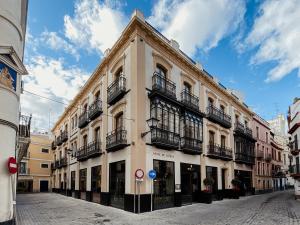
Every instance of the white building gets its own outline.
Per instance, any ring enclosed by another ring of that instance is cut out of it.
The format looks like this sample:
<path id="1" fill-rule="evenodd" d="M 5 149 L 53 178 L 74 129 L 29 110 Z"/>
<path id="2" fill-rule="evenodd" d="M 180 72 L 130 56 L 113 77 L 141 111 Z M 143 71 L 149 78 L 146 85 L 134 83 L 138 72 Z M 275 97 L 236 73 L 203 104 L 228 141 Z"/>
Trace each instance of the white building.
<path id="1" fill-rule="evenodd" d="M 295 186 L 294 184 L 295 189 L 295 193 L 298 198 L 300 195 L 300 172 L 299 159 L 300 145 L 298 139 L 300 135 L 300 128 L 299 130 L 300 124 L 300 113 L 299 115 L 300 109 L 300 98 L 295 98 L 293 104 L 289 106 L 288 119 L 288 129 L 289 127 L 288 133 L 291 135 L 289 144 L 290 150 L 292 154 L 295 158 L 291 164 L 290 169 L 291 174 L 295 179 Z"/>
<path id="2" fill-rule="evenodd" d="M 269 122 L 271 128 L 276 135 L 282 136 L 286 136 L 286 120 L 283 114 L 278 114 L 276 118 L 273 119 L 268 121 L 268 124 Z"/>
<path id="3" fill-rule="evenodd" d="M 14 209 L 16 182 L 16 175 L 10 175 L 7 167 L 9 157 L 16 157 L 16 139 L 18 138 L 20 97 L 21 87 L 21 75 L 27 74 L 27 72 L 22 62 L 23 58 L 26 27 L 27 9 L 28 4 L 27 0 L 1 0 L 0 3 L 0 82 L 0 129 L 1 133 L 0 140 L 0 209 L 0 224 L 14 224 L 15 217 L 14 213 Z M 25 131 L 28 128 L 25 123 L 25 126 L 21 126 L 21 130 Z"/>

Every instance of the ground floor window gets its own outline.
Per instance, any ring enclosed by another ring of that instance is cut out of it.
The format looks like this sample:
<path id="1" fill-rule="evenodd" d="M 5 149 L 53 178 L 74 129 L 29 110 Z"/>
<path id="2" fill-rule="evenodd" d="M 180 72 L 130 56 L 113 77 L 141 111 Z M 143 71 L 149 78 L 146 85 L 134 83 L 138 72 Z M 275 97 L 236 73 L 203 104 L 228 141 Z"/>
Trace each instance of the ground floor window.
<path id="1" fill-rule="evenodd" d="M 216 194 L 218 190 L 218 174 L 217 167 L 206 166 L 206 177 L 208 178 L 212 178 L 214 182 L 212 186 L 212 190 L 213 194 Z"/>
<path id="2" fill-rule="evenodd" d="M 235 177 L 239 179 L 241 182 L 240 188 L 241 192 L 252 192 L 252 173 L 251 171 L 235 170 Z"/>
<path id="3" fill-rule="evenodd" d="M 156 170 L 157 174 L 156 178 L 154 181 L 154 208 L 157 209 L 172 207 L 174 206 L 174 201 L 175 183 L 175 179 L 174 162 L 163 161 L 159 160 L 154 160 L 153 163 L 153 169 Z"/>
<path id="4" fill-rule="evenodd" d="M 101 166 L 96 166 L 91 168 L 91 191 L 94 192 L 100 193 L 101 191 Z"/>
<path id="5" fill-rule="evenodd" d="M 79 189 L 81 192 L 85 192 L 86 190 L 87 173 L 87 169 L 82 169 L 78 172 L 80 172 L 79 175 Z"/>
<path id="6" fill-rule="evenodd" d="M 76 171 L 71 171 L 71 190 L 74 191 L 75 189 L 75 185 L 76 175 Z"/>

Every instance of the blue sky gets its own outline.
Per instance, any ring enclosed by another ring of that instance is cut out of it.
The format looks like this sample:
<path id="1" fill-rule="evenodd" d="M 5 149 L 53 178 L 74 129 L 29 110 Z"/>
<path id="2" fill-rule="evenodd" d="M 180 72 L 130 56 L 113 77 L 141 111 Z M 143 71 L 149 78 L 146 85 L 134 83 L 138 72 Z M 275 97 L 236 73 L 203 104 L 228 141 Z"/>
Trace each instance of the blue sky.
<path id="1" fill-rule="evenodd" d="M 207 71 L 218 78 L 226 87 L 238 90 L 245 96 L 245 102 L 256 112 L 266 119 L 274 118 L 277 113 L 286 113 L 289 105 L 295 96 L 299 96 L 300 84 L 299 74 L 300 62 L 300 29 L 297 21 L 300 21 L 300 0 L 280 1 L 263 1 L 213 0 L 209 1 L 201 0 L 172 0 L 150 1 L 142 0 L 126 1 L 70 0 L 66 1 L 56 0 L 49 1 L 29 0 L 25 63 L 30 75 L 25 78 L 25 90 L 62 102 L 66 104 L 76 93 L 100 61 L 105 48 L 110 48 L 128 22 L 133 11 L 136 7 L 143 12 L 147 20 L 167 37 L 177 40 L 184 51 L 195 60 L 200 62 Z M 63 111 L 65 105 L 34 96 L 25 92 L 23 96 L 22 112 L 33 114 L 33 126 L 43 130 L 48 130 Z"/>

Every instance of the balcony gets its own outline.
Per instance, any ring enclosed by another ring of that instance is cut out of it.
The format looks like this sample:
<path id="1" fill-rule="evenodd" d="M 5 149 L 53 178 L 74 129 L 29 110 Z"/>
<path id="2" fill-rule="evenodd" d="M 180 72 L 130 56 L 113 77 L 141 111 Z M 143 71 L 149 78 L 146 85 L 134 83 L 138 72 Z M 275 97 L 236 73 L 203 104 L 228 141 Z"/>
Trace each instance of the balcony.
<path id="1" fill-rule="evenodd" d="M 209 144 L 207 147 L 207 156 L 211 158 L 220 159 L 227 161 L 229 161 L 233 159 L 232 153 L 232 149 L 228 148 L 224 146 L 216 145 L 218 144 L 212 143 L 214 144 Z"/>
<path id="2" fill-rule="evenodd" d="M 300 142 L 299 144 L 297 140 L 295 140 L 291 142 L 287 145 L 290 147 L 291 153 L 292 155 L 297 156 L 299 155 L 300 151 Z"/>
<path id="3" fill-rule="evenodd" d="M 256 156 L 256 157 L 258 160 L 262 160 L 264 157 L 264 152 L 260 150 L 258 150 Z"/>
<path id="4" fill-rule="evenodd" d="M 235 128 L 234 130 L 236 134 L 239 134 L 245 136 L 245 137 L 253 139 L 252 133 L 252 129 L 251 129 L 247 127 L 243 124 L 239 122 L 236 122 L 235 124 Z"/>
<path id="5" fill-rule="evenodd" d="M 181 101 L 185 106 L 193 109 L 194 110 L 199 111 L 199 98 L 188 91 L 187 90 L 183 90 L 181 93 Z"/>
<path id="6" fill-rule="evenodd" d="M 63 142 L 62 141 L 61 135 L 56 138 L 56 142 L 57 146 L 61 146 Z"/>
<path id="7" fill-rule="evenodd" d="M 298 164 L 294 165 L 290 165 L 289 168 L 289 172 L 291 176 L 292 177 L 296 178 L 300 178 L 300 165 Z"/>
<path id="8" fill-rule="evenodd" d="M 212 105 L 211 105 L 207 107 L 207 118 L 213 122 L 217 123 L 225 128 L 230 128 L 231 126 L 231 116 L 228 115 L 221 110 L 217 108 Z"/>
<path id="9" fill-rule="evenodd" d="M 19 169 L 18 175 L 25 176 L 31 175 L 30 174 L 30 168 L 21 168 L 23 169 Z"/>
<path id="10" fill-rule="evenodd" d="M 277 170 L 272 170 L 272 177 L 275 178 L 284 178 L 285 177 L 285 173 L 280 169 L 275 169 Z"/>
<path id="11" fill-rule="evenodd" d="M 102 101 L 98 99 L 94 101 L 89 107 L 89 111 L 88 115 L 90 120 L 93 120 L 102 114 L 103 110 L 102 109 Z"/>
<path id="12" fill-rule="evenodd" d="M 67 165 L 67 157 L 63 157 L 65 158 L 61 158 L 59 162 L 59 166 L 62 167 L 66 167 Z"/>
<path id="13" fill-rule="evenodd" d="M 22 159 L 27 151 L 29 147 L 30 141 L 30 134 L 31 120 L 31 116 L 20 115 L 18 134 L 18 146 L 16 154 L 17 156 L 17 162 L 19 163 Z"/>
<path id="14" fill-rule="evenodd" d="M 68 139 L 68 132 L 67 131 L 63 131 L 61 134 L 61 139 L 62 143 L 66 142 Z"/>
<path id="15" fill-rule="evenodd" d="M 202 141 L 193 138 L 187 137 L 181 137 L 180 141 L 181 147 L 181 149 L 184 153 L 191 154 L 199 155 L 202 154 Z"/>
<path id="16" fill-rule="evenodd" d="M 175 83 L 168 79 L 158 73 L 154 72 L 153 76 L 152 77 L 152 91 L 149 96 L 153 96 L 157 94 L 165 98 L 176 100 L 176 87 Z"/>
<path id="17" fill-rule="evenodd" d="M 100 156 L 102 152 L 101 151 L 101 142 L 97 141 L 93 141 L 86 146 L 80 147 L 77 153 L 77 160 L 80 161 L 84 161 L 90 158 L 92 158 Z"/>
<path id="18" fill-rule="evenodd" d="M 89 112 L 85 111 L 79 116 L 78 125 L 78 127 L 81 129 L 87 126 L 89 122 L 88 113 Z"/>
<path id="19" fill-rule="evenodd" d="M 267 154 L 266 158 L 265 156 L 265 161 L 269 163 L 270 161 L 271 163 L 272 158 L 271 154 Z"/>
<path id="20" fill-rule="evenodd" d="M 164 129 L 158 128 L 153 128 L 151 131 L 151 143 L 158 148 L 169 150 L 174 149 L 178 149 L 179 147 L 180 135 L 176 133 Z"/>
<path id="21" fill-rule="evenodd" d="M 235 153 L 235 161 L 239 163 L 242 163 L 250 165 L 254 165 L 255 163 L 255 156 L 253 155 L 242 153 L 240 152 L 236 152 L 238 153 Z"/>
<path id="22" fill-rule="evenodd" d="M 56 149 L 57 145 L 55 139 L 51 144 L 51 149 L 54 150 Z"/>
<path id="23" fill-rule="evenodd" d="M 120 76 L 108 87 L 107 92 L 107 102 L 109 105 L 113 105 L 114 104 L 122 98 L 126 93 L 126 79 L 124 76 Z"/>
<path id="24" fill-rule="evenodd" d="M 127 131 L 123 128 L 119 128 L 107 134 L 106 141 L 106 148 L 107 152 L 111 152 L 125 148 L 127 145 L 128 147 L 127 140 Z"/>

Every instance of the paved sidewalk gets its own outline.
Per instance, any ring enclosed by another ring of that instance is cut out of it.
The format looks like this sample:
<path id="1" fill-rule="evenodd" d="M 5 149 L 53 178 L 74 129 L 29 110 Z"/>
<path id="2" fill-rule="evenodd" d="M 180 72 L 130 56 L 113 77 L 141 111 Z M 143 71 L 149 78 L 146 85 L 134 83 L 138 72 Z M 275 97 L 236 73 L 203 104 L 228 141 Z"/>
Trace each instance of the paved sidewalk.
<path id="1" fill-rule="evenodd" d="M 53 193 L 37 194 L 30 194 L 18 195 L 17 200 L 18 225 L 76 225 L 103 224 L 107 225 L 114 224 L 154 225 L 157 224 L 190 224 L 213 225 L 262 225 L 300 225 L 300 201 L 294 200 L 293 191 L 283 191 L 268 194 L 245 197 L 238 200 L 232 200 L 226 199 L 222 201 L 217 201 L 210 204 L 195 204 L 187 206 L 154 211 L 154 212 L 145 213 L 138 215 L 114 208 L 92 203 Z"/>

